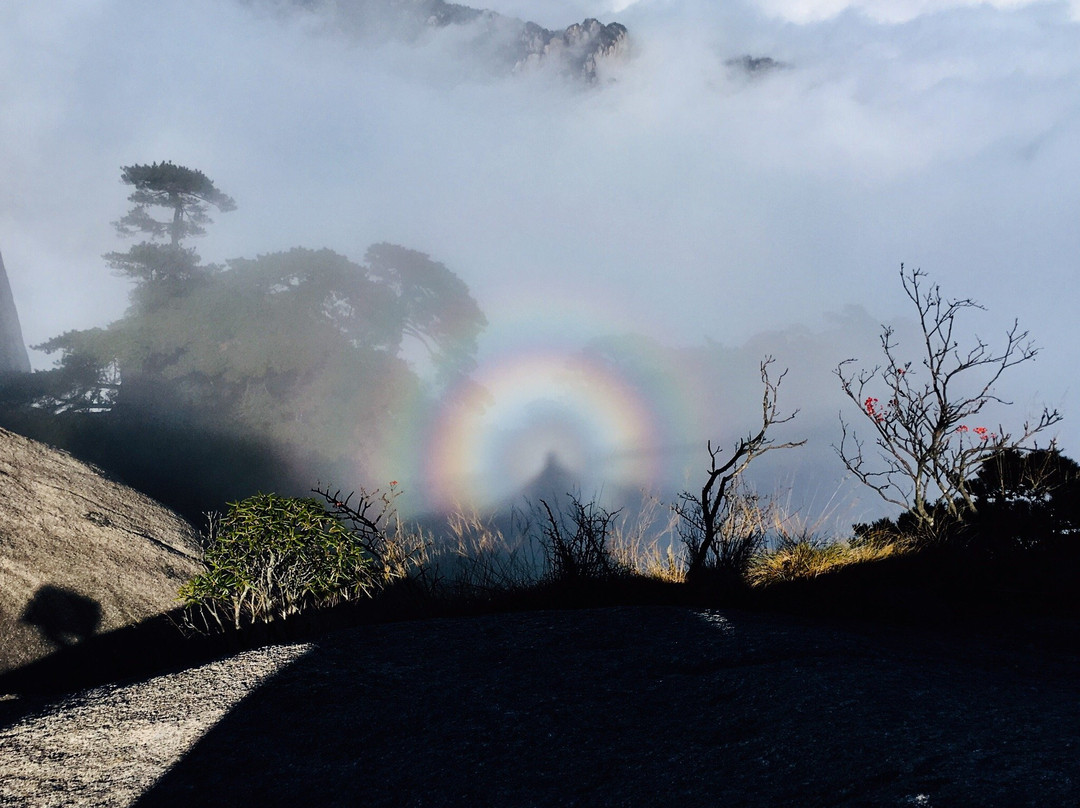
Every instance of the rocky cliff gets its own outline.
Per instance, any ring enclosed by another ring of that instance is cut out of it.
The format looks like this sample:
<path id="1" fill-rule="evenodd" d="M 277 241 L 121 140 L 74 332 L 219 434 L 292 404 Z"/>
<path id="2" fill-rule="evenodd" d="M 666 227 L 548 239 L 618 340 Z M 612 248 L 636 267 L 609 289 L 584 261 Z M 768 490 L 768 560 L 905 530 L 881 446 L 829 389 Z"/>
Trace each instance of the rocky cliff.
<path id="1" fill-rule="evenodd" d="M 531 22 L 525 23 L 520 36 L 521 54 L 515 63 L 516 68 L 556 59 L 566 71 L 590 81 L 596 81 L 598 65 L 604 60 L 620 57 L 626 50 L 628 38 L 627 28 L 619 23 L 604 24 L 591 17 L 580 24 L 574 24 L 561 31 L 551 31 Z"/>
<path id="2" fill-rule="evenodd" d="M 20 666 L 94 634 L 132 624 L 175 607 L 179 586 L 200 570 L 198 534 L 172 512 L 141 494 L 106 478 L 102 473 L 65 453 L 0 428 L 0 672 Z"/>
<path id="3" fill-rule="evenodd" d="M 468 56 L 487 60 L 492 70 L 512 72 L 540 65 L 550 65 L 561 72 L 589 82 L 596 81 L 598 67 L 604 60 L 620 57 L 627 50 L 628 30 L 619 23 L 605 24 L 591 18 L 559 30 L 554 30 L 494 12 L 436 0 L 294 0 L 293 7 L 324 16 L 333 27 L 363 39 L 417 41 L 433 30 L 455 26 L 463 28 L 462 44 Z"/>
<path id="4" fill-rule="evenodd" d="M 0 255 L 0 374 L 11 372 L 29 372 L 31 368 L 18 317 L 16 307 L 4 265 L 2 255 Z"/>

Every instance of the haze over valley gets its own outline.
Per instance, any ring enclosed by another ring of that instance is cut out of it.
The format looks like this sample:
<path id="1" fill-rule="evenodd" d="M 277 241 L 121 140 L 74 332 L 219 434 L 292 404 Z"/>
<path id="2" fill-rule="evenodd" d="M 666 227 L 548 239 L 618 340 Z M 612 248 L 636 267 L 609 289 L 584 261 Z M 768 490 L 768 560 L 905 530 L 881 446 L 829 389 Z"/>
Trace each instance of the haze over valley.
<path id="1" fill-rule="evenodd" d="M 417 375 L 419 390 L 387 404 L 396 417 L 393 439 L 357 447 L 353 478 L 333 481 L 343 487 L 396 479 L 416 512 L 472 500 L 490 504 L 523 488 L 555 457 L 590 492 L 649 489 L 663 496 L 691 484 L 706 462 L 705 440 L 729 443 L 760 425 L 760 359 L 772 354 L 785 376 L 779 408 L 800 414 L 776 431 L 780 440 L 808 439 L 806 447 L 769 456 L 754 480 L 805 511 L 848 523 L 882 511 L 873 495 L 842 487 L 843 467 L 833 450 L 845 401 L 832 369 L 847 357 L 877 363 L 879 324 L 889 321 L 907 339 L 914 313 L 899 284 L 899 264 L 922 267 L 947 297 L 971 297 L 985 306 L 964 327 L 994 345 L 1017 317 L 1043 351 L 1003 378 L 998 392 L 1014 406 L 987 414 L 1014 428 L 1049 404 L 1067 415 L 1053 436 L 1068 455 L 1080 444 L 1072 390 L 1078 355 L 1074 292 L 1080 255 L 1080 7 L 1073 2 L 888 2 L 884 0 L 742 0 L 722 4 L 693 0 L 489 0 L 485 13 L 440 2 L 133 0 L 15 0 L 0 7 L 0 84 L 6 108 L 0 124 L 0 246 L 27 345 L 39 345 L 67 331 L 104 327 L 125 315 L 132 286 L 100 257 L 129 247 L 110 226 L 130 208 L 120 166 L 169 161 L 203 171 L 235 201 L 193 246 L 213 265 L 301 248 L 331 251 L 369 269 L 373 283 L 393 286 L 368 248 L 389 243 L 426 256 L 462 282 L 484 318 L 467 371 L 447 382 L 426 343 L 403 327 L 399 354 Z M 57 356 L 31 350 L 33 367 L 48 369 Z"/>

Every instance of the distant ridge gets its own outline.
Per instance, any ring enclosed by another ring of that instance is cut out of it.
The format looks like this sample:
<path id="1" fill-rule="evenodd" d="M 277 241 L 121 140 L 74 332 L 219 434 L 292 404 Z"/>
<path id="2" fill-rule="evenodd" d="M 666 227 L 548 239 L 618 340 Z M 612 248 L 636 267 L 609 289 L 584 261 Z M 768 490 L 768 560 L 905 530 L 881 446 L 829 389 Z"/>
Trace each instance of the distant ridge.
<path id="1" fill-rule="evenodd" d="M 1 254 L 0 257 L 0 374 L 14 372 L 29 373 L 31 369 L 28 353 L 23 338 L 17 311 Z"/>

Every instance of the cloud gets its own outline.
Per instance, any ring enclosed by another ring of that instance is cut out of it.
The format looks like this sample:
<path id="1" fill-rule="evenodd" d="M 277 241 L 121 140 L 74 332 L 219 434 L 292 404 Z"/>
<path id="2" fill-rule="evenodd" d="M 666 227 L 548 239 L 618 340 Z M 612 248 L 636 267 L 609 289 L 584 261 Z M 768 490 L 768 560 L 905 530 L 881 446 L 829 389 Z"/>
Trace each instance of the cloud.
<path id="1" fill-rule="evenodd" d="M 1020 387 L 1018 409 L 1039 399 L 1065 407 L 1078 352 L 1071 288 L 1077 271 L 1080 152 L 1080 29 L 1064 4 L 705 2 L 701 0 L 559 0 L 496 0 L 492 8 L 555 28 L 592 16 L 628 25 L 632 42 L 627 60 L 606 66 L 596 87 L 541 69 L 510 73 L 468 49 L 474 33 L 465 27 L 431 31 L 412 41 L 362 39 L 316 12 L 284 13 L 285 6 L 187 0 L 40 3 L 14 0 L 0 9 L 0 87 L 8 109 L 0 124 L 0 241 L 28 341 L 39 342 L 67 329 L 103 324 L 123 313 L 126 289 L 98 256 L 122 246 L 108 224 L 126 210 L 120 165 L 166 159 L 204 170 L 240 207 L 216 221 L 198 247 L 208 261 L 296 247 L 329 247 L 358 259 L 370 243 L 390 240 L 428 253 L 465 279 L 492 322 L 482 353 L 502 357 L 508 340 L 527 351 L 559 345 L 571 352 L 594 336 L 635 331 L 672 345 L 742 344 L 763 330 L 823 326 L 826 313 L 857 303 L 883 321 L 905 311 L 895 272 L 901 260 L 925 268 L 948 294 L 975 296 L 990 309 L 979 333 L 999 333 L 1017 315 L 1046 349 Z M 750 75 L 728 62 L 744 55 L 773 57 L 787 68 Z M 1066 421 L 1063 444 L 1075 453 L 1080 433 Z"/>
<path id="2" fill-rule="evenodd" d="M 926 15 L 933 15 L 960 9 L 983 6 L 1006 11 L 1018 9 L 1041 2 L 1043 0 L 758 0 L 759 7 L 770 15 L 795 23 L 811 23 L 829 19 L 849 11 L 857 12 L 876 22 L 889 24 L 904 23 Z M 1066 5 L 1075 21 L 1080 10 L 1080 4 L 1072 0 Z"/>

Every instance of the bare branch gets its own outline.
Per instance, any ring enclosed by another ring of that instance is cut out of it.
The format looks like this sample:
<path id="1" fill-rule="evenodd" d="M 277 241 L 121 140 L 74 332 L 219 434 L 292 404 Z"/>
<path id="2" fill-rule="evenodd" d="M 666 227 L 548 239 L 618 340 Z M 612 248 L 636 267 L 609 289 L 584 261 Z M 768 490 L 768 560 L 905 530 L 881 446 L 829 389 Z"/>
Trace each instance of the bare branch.
<path id="1" fill-rule="evenodd" d="M 707 441 L 709 460 L 705 481 L 698 496 L 686 491 L 674 507 L 683 522 L 691 527 L 689 533 L 683 536 L 689 553 L 688 578 L 698 576 L 703 570 L 710 552 L 714 550 L 719 534 L 722 515 L 729 502 L 732 489 L 751 462 L 765 453 L 778 449 L 792 448 L 804 445 L 806 440 L 776 443 L 767 435 L 774 425 L 786 423 L 794 419 L 799 410 L 780 416 L 778 406 L 779 387 L 787 374 L 786 369 L 773 381 L 768 370 L 775 361 L 773 356 L 766 356 L 760 364 L 760 373 L 763 387 L 760 429 L 737 441 L 731 456 L 721 463 L 722 449 Z M 687 541 L 687 535 L 694 537 Z"/>
<path id="2" fill-rule="evenodd" d="M 887 502 L 906 508 L 931 527 L 934 519 L 931 504 L 937 498 L 955 518 L 976 507 L 968 483 L 985 460 L 1002 450 L 1019 447 L 1062 419 L 1058 411 L 1045 410 L 1038 421 L 1025 423 L 1022 433 L 1013 437 L 1000 426 L 995 431 L 969 422 L 989 404 L 1010 404 L 994 390 L 1006 370 L 1033 359 L 1038 352 L 1027 331 L 1021 331 L 1016 320 L 1006 333 L 1003 347 L 996 351 L 976 335 L 970 349 L 962 350 L 956 332 L 958 315 L 969 309 L 983 310 L 982 306 L 970 299 L 944 300 L 937 285 L 925 286 L 925 272 L 900 267 L 902 289 L 916 307 L 921 335 L 921 371 L 912 371 L 912 361 L 901 362 L 893 328 L 883 325 L 880 342 L 886 362 L 869 370 L 857 370 L 852 359 L 842 361 L 834 371 L 846 396 L 856 404 L 871 426 L 879 452 L 875 466 L 871 466 L 857 437 L 841 416 L 841 441 L 835 448 L 848 470 Z M 884 401 L 872 394 L 878 390 Z"/>

